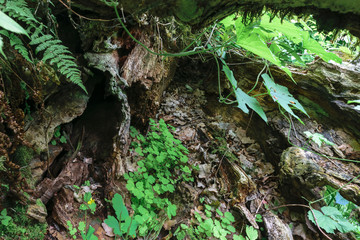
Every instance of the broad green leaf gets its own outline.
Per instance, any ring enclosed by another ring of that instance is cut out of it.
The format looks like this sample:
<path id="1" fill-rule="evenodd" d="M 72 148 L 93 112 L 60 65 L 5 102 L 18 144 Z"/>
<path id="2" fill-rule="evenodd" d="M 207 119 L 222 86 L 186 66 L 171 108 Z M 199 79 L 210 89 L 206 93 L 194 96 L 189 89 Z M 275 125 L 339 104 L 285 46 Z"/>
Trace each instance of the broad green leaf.
<path id="1" fill-rule="evenodd" d="M 245 33 L 237 35 L 237 41 L 236 43 L 243 48 L 265 59 L 278 66 L 282 66 L 280 61 L 270 50 L 267 46 L 263 39 L 261 39 L 259 35 L 255 34 L 246 34 Z"/>
<path id="2" fill-rule="evenodd" d="M 225 214 L 225 219 L 226 217 L 229 221 L 234 222 L 235 222 L 235 220 L 233 216 L 230 212 L 225 212 L 224 216 Z"/>
<path id="3" fill-rule="evenodd" d="M 114 234 L 121 236 L 122 236 L 122 232 L 120 230 L 119 223 L 116 218 L 112 216 L 108 216 L 106 220 L 105 218 L 105 221 L 104 221 L 107 225 L 113 229 Z"/>
<path id="4" fill-rule="evenodd" d="M 328 233 L 334 233 L 335 228 L 336 230 L 337 222 L 332 219 L 328 216 L 324 215 L 324 214 L 317 210 L 313 210 L 318 225 L 322 228 Z M 308 213 L 308 217 L 315 225 L 316 223 L 314 217 L 311 210 L 309 210 Z"/>
<path id="5" fill-rule="evenodd" d="M 223 66 L 223 71 L 224 71 L 234 90 L 238 105 L 237 107 L 241 109 L 244 112 L 248 114 L 250 112 L 249 111 L 248 107 L 252 109 L 266 122 L 267 122 L 267 118 L 264 111 L 259 103 L 255 98 L 251 97 L 244 92 L 239 88 L 237 86 L 237 82 L 233 75 L 233 73 L 229 68 L 223 60 L 224 65 Z"/>
<path id="6" fill-rule="evenodd" d="M 121 221 L 125 220 L 128 216 L 129 216 L 128 211 L 126 207 L 123 202 L 122 196 L 120 194 L 116 193 L 113 198 L 112 200 L 112 204 L 116 214 L 117 218 Z"/>
<path id="7" fill-rule="evenodd" d="M 136 231 L 139 225 L 135 219 L 133 219 L 130 227 L 128 230 L 128 234 L 134 238 L 135 236 L 136 238 Z"/>
<path id="8" fill-rule="evenodd" d="M 246 232 L 247 236 L 249 239 L 250 240 L 256 240 L 258 237 L 258 233 L 256 229 L 254 227 L 247 225 L 246 228 Z"/>
<path id="9" fill-rule="evenodd" d="M 2 47 L 3 49 L 3 41 L 1 36 L 0 39 L 0 52 L 5 58 L 6 60 L 6 57 L 5 52 L 4 54 Z"/>
<path id="10" fill-rule="evenodd" d="M 284 35 L 290 40 L 297 44 L 301 42 L 302 40 L 301 34 L 302 30 L 286 20 L 282 20 L 278 17 L 274 17 L 270 23 L 270 16 L 266 15 L 264 15 L 261 19 L 261 27 L 265 28 L 265 29 L 280 33 Z"/>
<path id="11" fill-rule="evenodd" d="M 328 61 L 332 60 L 340 64 L 342 63 L 342 59 L 335 54 L 330 52 L 325 51 L 317 41 L 311 38 L 309 32 L 303 31 L 301 34 L 301 35 L 303 39 L 303 47 L 314 53 L 324 60 L 326 62 L 330 62 Z"/>
<path id="12" fill-rule="evenodd" d="M 166 211 L 169 218 L 170 219 L 173 217 L 171 216 L 176 216 L 176 214 L 177 206 L 174 204 L 170 204 L 167 208 L 167 209 Z"/>
<path id="13" fill-rule="evenodd" d="M 229 225 L 225 227 L 228 228 L 226 229 L 233 233 L 237 231 L 236 230 L 233 226 Z"/>
<path id="14" fill-rule="evenodd" d="M 89 240 L 97 240 L 98 238 L 94 235 L 93 234 L 95 231 L 95 229 L 90 225 L 86 235 L 86 238 Z"/>
<path id="15" fill-rule="evenodd" d="M 277 84 L 271 79 L 269 75 L 265 73 L 261 75 L 264 80 L 264 83 L 267 89 L 269 94 L 275 102 L 276 102 L 289 113 L 296 118 L 302 123 L 301 119 L 296 115 L 294 113 L 291 108 L 295 108 L 299 110 L 308 116 L 308 115 L 302 105 L 289 93 L 287 88 L 283 86 Z"/>
<path id="16" fill-rule="evenodd" d="M 306 131 L 303 133 L 307 136 L 306 137 L 310 139 L 314 142 L 320 147 L 321 147 L 322 143 L 324 143 L 328 145 L 334 146 L 335 144 L 330 141 L 323 136 L 322 134 L 316 133 L 312 133 L 308 131 Z"/>
<path id="17" fill-rule="evenodd" d="M 338 223 L 337 228 L 340 232 L 344 233 L 353 232 L 351 231 L 356 231 L 357 228 L 348 220 L 342 217 L 338 217 L 334 219 Z"/>
<path id="18" fill-rule="evenodd" d="M 233 14 L 223 19 L 220 23 L 224 24 L 225 29 L 229 28 L 230 27 L 234 26 L 235 22 L 235 14 Z"/>
<path id="19" fill-rule="evenodd" d="M 325 206 L 321 208 L 321 210 L 325 215 L 332 216 L 342 216 L 342 214 L 337 208 L 329 206 Z"/>
<path id="20" fill-rule="evenodd" d="M 26 35 L 27 37 L 28 35 L 25 29 L 23 28 L 16 22 L 11 18 L 1 11 L 0 12 L 0 26 L 12 32 L 13 32 Z"/>
<path id="21" fill-rule="evenodd" d="M 1 216 L 7 216 L 7 209 L 6 208 L 1 211 Z"/>

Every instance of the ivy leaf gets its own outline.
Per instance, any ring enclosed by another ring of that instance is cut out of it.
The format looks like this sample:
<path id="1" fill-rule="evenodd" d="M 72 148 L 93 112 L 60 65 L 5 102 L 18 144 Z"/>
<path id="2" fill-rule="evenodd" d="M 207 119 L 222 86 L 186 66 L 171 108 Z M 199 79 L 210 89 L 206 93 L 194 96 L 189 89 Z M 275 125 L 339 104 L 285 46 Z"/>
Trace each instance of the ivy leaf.
<path id="1" fill-rule="evenodd" d="M 323 136 L 322 134 L 316 133 L 312 133 L 308 131 L 305 131 L 304 133 L 308 139 L 313 140 L 311 141 L 315 142 L 320 148 L 323 142 L 324 143 L 328 145 L 334 146 L 335 144 L 330 141 Z"/>
<path id="2" fill-rule="evenodd" d="M 237 107 L 241 109 L 244 112 L 248 114 L 250 112 L 249 111 L 248 107 L 252 109 L 266 122 L 267 122 L 267 118 L 264 111 L 259 103 L 255 98 L 251 97 L 244 92 L 239 88 L 237 86 L 237 82 L 235 78 L 234 77 L 233 73 L 223 60 L 222 60 L 224 64 L 223 67 L 223 71 L 224 71 L 234 90 L 238 105 Z"/>
<path id="3" fill-rule="evenodd" d="M 308 115 L 302 105 L 289 93 L 287 88 L 283 86 L 277 84 L 271 79 L 269 75 L 265 73 L 261 75 L 264 80 L 264 83 L 267 89 L 269 94 L 275 102 L 276 102 L 289 113 L 296 118 L 303 124 L 304 124 L 298 116 L 294 114 L 294 113 L 291 108 L 295 108 L 299 110 L 308 116 Z"/>

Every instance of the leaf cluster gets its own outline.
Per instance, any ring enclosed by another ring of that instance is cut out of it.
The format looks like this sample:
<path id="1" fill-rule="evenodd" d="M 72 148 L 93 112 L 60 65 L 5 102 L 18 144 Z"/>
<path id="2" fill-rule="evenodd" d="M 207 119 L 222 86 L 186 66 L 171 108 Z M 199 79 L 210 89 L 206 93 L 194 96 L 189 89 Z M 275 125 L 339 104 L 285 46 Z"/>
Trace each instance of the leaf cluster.
<path id="1" fill-rule="evenodd" d="M 170 130 L 175 128 L 168 125 L 161 119 L 157 125 L 154 120 L 150 119 L 150 130 L 146 137 L 143 136 L 136 131 L 137 130 L 132 127 L 130 135 L 138 140 L 132 143 L 134 150 L 138 155 L 137 170 L 124 175 L 127 182 L 127 188 L 133 196 L 132 201 L 132 207 L 135 212 L 135 219 L 139 224 L 139 235 L 145 234 L 158 216 L 158 212 L 163 210 L 169 219 L 176 215 L 177 206 L 164 196 L 175 191 L 175 185 L 180 181 L 193 181 L 192 172 L 191 168 L 186 164 L 189 158 L 185 155 L 189 151 L 182 145 L 180 140 L 175 139 Z"/>
<path id="2" fill-rule="evenodd" d="M 134 220 L 132 216 L 130 216 L 126 207 L 124 204 L 122 197 L 120 194 L 116 193 L 113 198 L 112 201 L 112 206 L 115 212 L 116 216 L 116 218 L 113 216 L 108 216 L 106 220 L 104 221 L 107 225 L 113 229 L 114 234 L 120 237 L 124 235 L 127 237 L 130 236 L 135 237 L 136 235 L 136 231 L 139 224 L 138 224 L 136 220 Z"/>
<path id="3" fill-rule="evenodd" d="M 39 240 L 43 239 L 47 229 L 47 225 L 36 222 L 28 217 L 26 213 L 27 207 L 16 203 L 16 206 L 12 208 L 15 214 L 8 215 L 7 209 L 3 209 L 0 214 L 0 239 L 8 240 L 17 239 L 30 239 Z"/>
<path id="4" fill-rule="evenodd" d="M 232 225 L 235 221 L 233 215 L 229 212 L 223 212 L 218 209 L 214 210 L 210 205 L 205 204 L 204 214 L 200 214 L 199 212 L 195 212 L 194 216 L 196 220 L 194 223 L 195 226 L 188 226 L 185 224 L 181 224 L 177 229 L 174 234 L 177 238 L 177 240 L 183 240 L 187 236 L 191 239 L 205 240 L 208 239 L 214 239 L 226 240 L 231 234 L 234 240 L 253 240 L 257 239 L 258 235 L 257 231 L 253 227 L 247 226 L 246 231 L 247 236 L 245 237 L 235 234 L 236 230 Z M 213 216 L 216 212 L 217 217 Z"/>
<path id="5" fill-rule="evenodd" d="M 10 45 L 15 49 L 30 63 L 34 64 L 34 61 L 29 57 L 30 49 L 24 46 L 24 41 L 15 34 L 13 33 L 23 34 L 29 37 L 31 41 L 29 43 L 30 45 L 37 46 L 34 53 L 38 54 L 42 52 L 42 62 L 47 62 L 54 67 L 71 82 L 78 85 L 86 92 L 85 86 L 82 83 L 81 76 L 81 72 L 78 67 L 72 54 L 67 47 L 63 45 L 61 40 L 57 39 L 56 35 L 46 26 L 37 20 L 33 13 L 31 8 L 29 8 L 25 0 L 11 0 L 0 3 L 0 26 L 5 30 L 0 30 L 0 34 L 6 37 L 10 40 Z M 3 42 L 0 36 L 0 52 L 6 59 L 6 57 L 2 50 Z M 26 25 L 26 29 L 22 28 L 14 19 L 22 22 Z"/>

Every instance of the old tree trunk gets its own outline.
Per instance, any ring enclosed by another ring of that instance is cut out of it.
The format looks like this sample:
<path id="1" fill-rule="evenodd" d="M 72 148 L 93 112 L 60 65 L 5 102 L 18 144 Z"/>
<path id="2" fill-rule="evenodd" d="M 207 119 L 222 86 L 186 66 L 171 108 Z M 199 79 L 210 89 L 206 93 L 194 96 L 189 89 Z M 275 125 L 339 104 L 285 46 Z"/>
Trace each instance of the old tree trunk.
<path id="1" fill-rule="evenodd" d="M 268 124 L 254 113 L 246 114 L 234 106 L 218 103 L 218 67 L 212 56 L 200 55 L 179 58 L 158 56 L 150 53 L 142 46 L 134 42 L 119 24 L 113 8 L 98 0 L 55 1 L 51 11 L 57 19 L 59 37 L 78 59 L 87 93 L 72 84 L 61 84 L 54 69 L 45 63 L 30 65 L 14 51 L 8 50 L 12 63 L 2 68 L 0 91 L 0 160 L 1 182 L 0 208 L 15 209 L 15 201 L 26 206 L 26 214 L 40 223 L 47 223 L 45 239 L 69 239 L 67 220 L 77 227 L 84 215 L 80 209 L 84 193 L 90 191 L 97 206 L 94 215 L 88 212 L 87 223 L 95 229 L 95 235 L 100 239 L 113 239 L 115 234 L 102 222 L 113 212 L 105 198 L 110 199 L 117 193 L 121 194 L 129 210 L 131 205 L 131 194 L 127 189 L 124 174 L 136 171 L 139 157 L 133 150 L 130 125 L 146 135 L 149 131 L 149 118 L 160 119 L 175 127 L 173 133 L 189 150 L 189 163 L 197 168 L 193 172 L 194 182 L 178 182 L 173 194 L 163 194 L 177 205 L 177 215 L 171 219 L 162 216 L 155 220 L 161 228 L 148 234 L 149 239 L 175 239 L 174 232 L 182 224 L 196 226 L 194 215 L 196 211 L 204 217 L 204 203 L 209 204 L 223 212 L 230 211 L 235 217 L 236 232 L 245 236 L 245 225 L 252 226 L 263 239 L 356 239 L 354 234 L 339 233 L 327 234 L 307 219 L 308 208 L 303 205 L 321 198 L 326 186 L 334 187 L 347 200 L 360 205 L 360 182 L 357 178 L 360 171 L 360 140 L 359 110 L 347 104 L 348 100 L 360 99 L 360 66 L 352 63 L 337 64 L 315 61 L 304 68 L 291 68 L 296 85 L 278 68 L 272 66 L 271 71 L 277 83 L 287 87 L 289 91 L 305 108 L 309 116 L 301 115 L 304 124 L 282 115 L 276 103 L 267 95 L 258 98 L 268 118 Z M 167 0 L 123 0 L 117 7 L 132 35 L 154 52 L 178 52 L 191 42 L 203 28 L 239 10 L 246 16 L 255 17 L 261 14 L 264 7 L 283 16 L 287 14 L 306 15 L 313 14 L 321 29 L 330 30 L 334 28 L 347 29 L 356 36 L 360 36 L 360 1 L 307 1 Z M 229 61 L 240 88 L 247 92 L 252 88 L 265 63 L 255 59 L 234 55 Z M 320 147 L 307 139 L 305 131 L 321 134 L 335 144 Z M 221 72 L 220 83 L 224 95 L 231 92 L 224 76 Z M 35 67 L 42 81 L 38 81 L 26 71 Z M 325 204 L 322 199 L 311 206 L 317 210 Z M 254 92 L 259 94 L 266 91 L 260 83 Z M 255 214 L 261 214 L 262 221 L 256 221 Z M 4 239 L 17 239 L 6 235 Z M 17 213 L 7 210 L 10 216 Z M 355 209 L 353 215 L 360 214 Z"/>

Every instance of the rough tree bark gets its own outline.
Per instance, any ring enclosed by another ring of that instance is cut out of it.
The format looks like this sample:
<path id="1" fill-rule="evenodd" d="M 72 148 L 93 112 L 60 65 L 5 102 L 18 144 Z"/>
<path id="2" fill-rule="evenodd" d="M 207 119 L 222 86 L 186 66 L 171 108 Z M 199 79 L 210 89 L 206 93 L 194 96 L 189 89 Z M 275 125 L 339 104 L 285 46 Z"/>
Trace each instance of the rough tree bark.
<path id="1" fill-rule="evenodd" d="M 310 1 L 302 0 L 275 0 L 240 0 L 175 0 L 171 1 L 167 0 L 123 0 L 119 2 L 119 8 L 128 13 L 138 16 L 146 12 L 152 15 L 162 17 L 174 16 L 182 22 L 195 27 L 201 27 L 206 26 L 235 12 L 241 10 L 250 16 L 255 16 L 262 13 L 263 8 L 266 7 L 273 11 L 276 11 L 283 15 L 288 14 L 306 15 L 313 14 L 321 29 L 330 30 L 334 28 L 345 28 L 351 31 L 353 35 L 360 36 L 360 15 L 359 0 L 349 0 L 343 1 L 329 0 L 325 1 L 321 0 Z M 76 0 L 72 2 L 72 6 L 85 10 L 89 10 L 97 13 L 103 16 L 113 15 L 112 9 L 100 1 L 96 0 Z"/>

